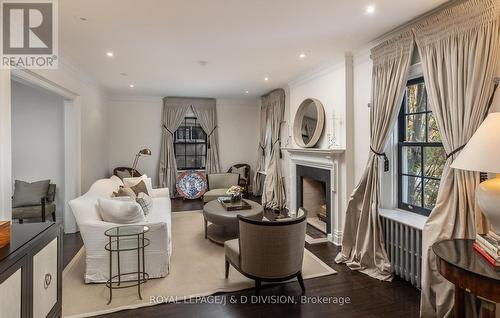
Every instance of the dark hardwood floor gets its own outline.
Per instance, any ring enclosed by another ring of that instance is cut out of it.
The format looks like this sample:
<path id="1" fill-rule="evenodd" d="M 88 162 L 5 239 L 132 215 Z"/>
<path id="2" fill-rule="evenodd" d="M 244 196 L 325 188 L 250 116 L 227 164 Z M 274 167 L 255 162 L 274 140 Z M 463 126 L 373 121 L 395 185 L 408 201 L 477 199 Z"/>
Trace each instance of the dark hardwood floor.
<path id="1" fill-rule="evenodd" d="M 420 292 L 414 286 L 396 277 L 393 282 L 382 282 L 355 271 L 349 270 L 346 266 L 336 264 L 334 260 L 340 248 L 330 243 L 325 243 L 310 245 L 306 243 L 306 248 L 339 273 L 335 275 L 305 280 L 306 292 L 302 299 L 300 288 L 297 282 L 268 285 L 263 286 L 260 293 L 260 303 L 251 303 L 254 293 L 253 289 L 244 290 L 239 292 L 222 294 L 216 294 L 227 304 L 186 303 L 185 302 L 159 305 L 105 315 L 99 317 L 113 318 L 124 317 L 160 318 L 167 317 L 296 317 L 402 317 L 408 318 L 418 317 Z M 64 238 L 64 262 L 65 266 L 78 251 L 83 244 L 79 234 L 67 234 Z M 172 210 L 176 212 L 203 209 L 201 200 L 190 201 L 172 200 Z M 294 302 L 287 301 L 277 304 L 261 303 L 265 300 L 269 301 L 274 299 L 266 296 L 279 296 L 292 296 Z M 331 303 L 322 304 L 318 302 L 324 296 L 323 300 Z M 249 302 L 241 303 L 246 298 Z M 337 303 L 344 299 L 344 304 Z M 236 304 L 230 301 L 236 299 Z"/>

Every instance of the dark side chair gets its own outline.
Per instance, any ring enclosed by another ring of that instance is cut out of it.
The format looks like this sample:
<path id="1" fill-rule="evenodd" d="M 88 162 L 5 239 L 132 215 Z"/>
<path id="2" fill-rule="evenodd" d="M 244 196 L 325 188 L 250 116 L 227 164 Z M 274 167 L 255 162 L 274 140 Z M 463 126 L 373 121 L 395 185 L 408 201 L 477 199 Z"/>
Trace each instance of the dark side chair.
<path id="1" fill-rule="evenodd" d="M 249 194 L 250 176 L 250 165 L 246 164 L 234 164 L 229 168 L 227 172 L 230 173 L 238 173 L 240 177 L 239 176 L 239 180 L 238 185 L 246 189 L 244 195 L 245 198 L 248 198 Z"/>
<path id="2" fill-rule="evenodd" d="M 123 180 L 123 178 L 134 177 L 139 177 L 143 175 L 137 170 L 135 170 L 129 167 L 117 167 L 113 169 L 113 174 Z"/>
<path id="3" fill-rule="evenodd" d="M 306 227 L 306 211 L 301 209 L 297 218 L 279 221 L 256 221 L 238 215 L 239 227 L 239 239 L 230 240 L 225 242 L 225 275 L 228 279 L 230 265 L 248 278 L 255 280 L 255 291 L 257 295 L 262 282 L 282 282 L 297 277 L 299 283 L 303 293 L 305 293 L 305 287 L 302 276 L 302 272 Z"/>
<path id="4" fill-rule="evenodd" d="M 12 209 L 12 218 L 18 220 L 20 224 L 27 219 L 37 219 L 45 222 L 48 216 L 52 216 L 52 221 L 56 222 L 56 204 L 55 206 L 56 184 L 49 184 L 48 190 L 46 195 L 40 199 L 40 204 L 38 205 L 19 206 Z"/>

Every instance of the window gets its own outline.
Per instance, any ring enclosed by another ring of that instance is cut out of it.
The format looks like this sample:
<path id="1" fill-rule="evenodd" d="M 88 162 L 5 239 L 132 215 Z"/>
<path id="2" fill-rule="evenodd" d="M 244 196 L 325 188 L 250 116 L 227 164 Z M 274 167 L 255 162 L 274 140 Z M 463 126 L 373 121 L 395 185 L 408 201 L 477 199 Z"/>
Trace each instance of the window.
<path id="1" fill-rule="evenodd" d="M 178 169 L 180 170 L 197 169 L 204 169 L 206 164 L 207 142 L 207 136 L 197 121 L 196 117 L 186 117 L 180 127 L 175 131 L 174 138 L 175 155 Z"/>
<path id="2" fill-rule="evenodd" d="M 399 184 L 398 189 L 398 207 L 410 211 L 428 216 L 435 205 L 441 176 L 446 160 L 446 155 L 441 140 L 437 125 L 429 105 L 425 85 L 423 78 L 418 78 L 407 83 L 406 91 L 399 117 L 398 124 L 398 156 L 399 160 L 398 169 Z"/>

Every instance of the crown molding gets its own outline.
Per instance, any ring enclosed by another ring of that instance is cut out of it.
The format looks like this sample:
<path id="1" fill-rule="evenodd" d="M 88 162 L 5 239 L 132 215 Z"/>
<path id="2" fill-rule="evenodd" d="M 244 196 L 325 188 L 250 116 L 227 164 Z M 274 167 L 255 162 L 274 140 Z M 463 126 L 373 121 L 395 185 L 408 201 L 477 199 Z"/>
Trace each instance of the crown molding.
<path id="1" fill-rule="evenodd" d="M 157 102 L 163 105 L 163 96 L 145 95 L 107 95 L 104 97 L 106 101 L 115 102 L 152 102 L 150 103 Z"/>
<path id="2" fill-rule="evenodd" d="M 346 56 L 350 56 L 352 53 L 346 53 L 336 58 L 331 61 L 317 67 L 293 79 L 288 83 L 288 87 L 292 88 L 320 77 L 330 73 L 333 71 L 337 70 L 342 67 L 345 67 L 345 62 Z"/>

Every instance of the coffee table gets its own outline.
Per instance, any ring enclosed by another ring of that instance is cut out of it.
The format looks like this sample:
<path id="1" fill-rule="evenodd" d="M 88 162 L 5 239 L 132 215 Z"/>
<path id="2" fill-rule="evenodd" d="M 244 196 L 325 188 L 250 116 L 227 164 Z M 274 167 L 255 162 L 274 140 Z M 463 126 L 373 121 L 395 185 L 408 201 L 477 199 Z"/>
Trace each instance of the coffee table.
<path id="1" fill-rule="evenodd" d="M 239 229 L 237 215 L 241 215 L 248 218 L 256 220 L 262 220 L 263 214 L 263 206 L 253 201 L 243 199 L 244 201 L 251 205 L 251 209 L 234 211 L 227 211 L 217 200 L 213 200 L 204 205 L 203 212 L 204 218 L 205 238 L 219 245 L 223 245 L 225 241 L 233 239 L 238 237 Z"/>

